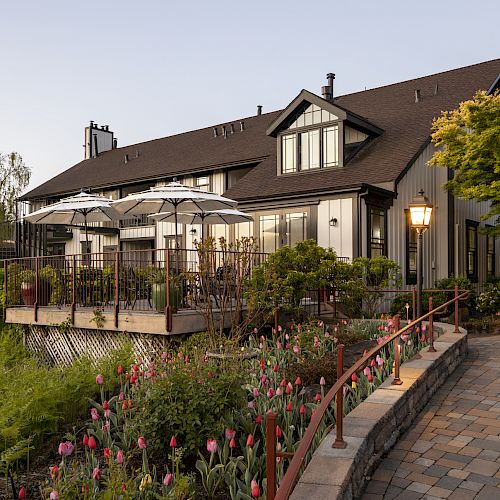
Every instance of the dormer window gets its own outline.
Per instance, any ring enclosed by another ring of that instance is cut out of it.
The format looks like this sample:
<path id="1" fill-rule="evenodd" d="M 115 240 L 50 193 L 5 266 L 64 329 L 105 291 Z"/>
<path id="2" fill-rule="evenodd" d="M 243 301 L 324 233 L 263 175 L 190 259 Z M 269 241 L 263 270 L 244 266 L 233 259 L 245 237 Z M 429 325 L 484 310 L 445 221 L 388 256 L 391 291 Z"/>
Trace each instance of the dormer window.
<path id="1" fill-rule="evenodd" d="M 281 137 L 282 174 L 339 166 L 338 140 L 339 132 L 338 117 L 314 104 L 312 104 L 288 127 L 287 131 L 296 130 L 292 133 L 284 133 Z"/>
<path id="2" fill-rule="evenodd" d="M 277 175 L 285 175 L 303 172 L 316 171 L 329 168 L 341 168 L 347 165 L 369 141 L 382 134 L 383 130 L 361 117 L 338 105 L 333 101 L 323 99 L 303 89 L 298 96 L 291 102 L 269 126 L 266 131 L 267 135 L 277 138 Z"/>

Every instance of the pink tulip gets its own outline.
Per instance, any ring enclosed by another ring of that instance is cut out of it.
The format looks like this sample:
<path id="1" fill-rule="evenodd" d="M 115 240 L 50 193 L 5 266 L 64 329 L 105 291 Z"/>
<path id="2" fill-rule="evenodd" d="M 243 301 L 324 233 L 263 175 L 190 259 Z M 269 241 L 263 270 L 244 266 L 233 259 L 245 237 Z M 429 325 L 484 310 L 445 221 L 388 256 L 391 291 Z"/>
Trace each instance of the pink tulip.
<path id="1" fill-rule="evenodd" d="M 119 394 L 119 398 L 117 398 L 121 401 L 123 401 L 125 399 L 125 395 L 123 391 L 122 390 Z"/>
<path id="2" fill-rule="evenodd" d="M 247 403 L 247 407 L 250 409 L 253 409 L 255 407 L 255 403 L 254 401 L 250 401 Z"/>
<path id="3" fill-rule="evenodd" d="M 118 450 L 116 454 L 116 461 L 117 463 L 122 464 L 124 461 L 124 452 L 122 450 Z"/>
<path id="4" fill-rule="evenodd" d="M 145 436 L 140 436 L 138 440 L 138 445 L 140 449 L 146 449 L 147 447 L 147 443 L 144 437 Z"/>
<path id="5" fill-rule="evenodd" d="M 209 439 L 208 441 L 207 439 L 207 451 L 212 454 L 216 452 L 217 450 L 217 441 L 213 439 Z"/>
<path id="6" fill-rule="evenodd" d="M 251 483 L 251 494 L 253 498 L 257 498 L 260 497 L 260 489 L 258 483 L 254 480 L 252 480 Z"/>
<path id="7" fill-rule="evenodd" d="M 226 428 L 225 431 L 225 438 L 228 440 L 230 440 L 234 438 L 236 434 L 236 431 L 230 428 Z"/>
<path id="8" fill-rule="evenodd" d="M 274 396 L 274 390 L 275 389 L 271 388 L 267 391 L 267 395 L 270 399 L 271 398 Z"/>
<path id="9" fill-rule="evenodd" d="M 167 487 L 171 485 L 173 482 L 174 477 L 172 473 L 167 473 L 169 474 L 166 474 L 163 480 L 163 484 Z"/>
<path id="10" fill-rule="evenodd" d="M 252 391 L 252 393 L 254 397 L 258 397 L 260 394 L 260 393 L 258 389 L 259 388 L 254 387 Z"/>
<path id="11" fill-rule="evenodd" d="M 58 494 L 56 490 L 52 490 L 52 492 L 50 494 L 50 500 L 59 500 L 59 498 Z"/>
<path id="12" fill-rule="evenodd" d="M 108 410 L 105 410 L 104 414 L 105 418 L 109 419 L 111 415 L 111 410 L 107 409 Z"/>
<path id="13" fill-rule="evenodd" d="M 279 386 L 278 389 L 276 391 L 276 396 L 282 396 L 283 394 L 283 392 L 281 388 Z"/>
<path id="14" fill-rule="evenodd" d="M 325 378 L 323 376 L 320 378 L 320 382 L 319 382 L 321 386 L 324 386 L 326 383 Z"/>
<path id="15" fill-rule="evenodd" d="M 297 344 L 295 345 L 294 345 L 293 349 L 294 353 L 298 354 L 299 352 L 300 354 L 300 348 Z"/>
<path id="16" fill-rule="evenodd" d="M 287 395 L 291 394 L 293 386 L 292 386 L 290 382 L 286 387 L 285 392 Z"/>
<path id="17" fill-rule="evenodd" d="M 422 324 L 422 332 L 425 332 L 427 330 L 427 326 L 424 324 Z"/>
<path id="18" fill-rule="evenodd" d="M 103 385 L 104 381 L 103 376 L 102 374 L 98 374 L 96 377 L 96 384 L 101 385 Z"/>
<path id="19" fill-rule="evenodd" d="M 91 411 L 91 416 L 92 420 L 98 420 L 100 417 L 97 409 L 96 408 L 92 408 Z"/>
<path id="20" fill-rule="evenodd" d="M 101 476 L 101 469 L 100 471 L 99 467 L 95 467 L 93 470 L 92 474 L 92 478 L 97 481 L 100 480 Z"/>
<path id="21" fill-rule="evenodd" d="M 276 346 L 277 349 L 282 349 L 282 343 L 279 341 L 277 341 Z"/>
<path id="22" fill-rule="evenodd" d="M 58 453 L 62 456 L 67 456 L 71 455 L 74 449 L 73 445 L 70 441 L 60 442 L 58 449 Z"/>
<path id="23" fill-rule="evenodd" d="M 366 376 L 368 376 L 371 372 L 369 367 L 365 367 L 363 371 L 363 374 Z"/>

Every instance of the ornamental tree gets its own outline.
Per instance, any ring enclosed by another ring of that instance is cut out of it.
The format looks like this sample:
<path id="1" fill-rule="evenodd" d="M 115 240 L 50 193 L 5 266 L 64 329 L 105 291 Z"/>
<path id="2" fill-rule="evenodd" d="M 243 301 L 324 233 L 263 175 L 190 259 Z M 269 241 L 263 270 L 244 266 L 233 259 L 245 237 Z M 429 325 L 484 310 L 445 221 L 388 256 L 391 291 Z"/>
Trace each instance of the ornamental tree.
<path id="1" fill-rule="evenodd" d="M 468 200 L 487 201 L 491 202 L 490 211 L 481 217 L 487 219 L 493 216 L 497 216 L 493 227 L 484 230 L 493 235 L 500 235 L 500 95 L 497 91 L 494 95 L 488 95 L 484 92 L 478 92 L 473 99 L 461 103 L 458 109 L 448 112 L 443 112 L 441 116 L 434 120 L 432 127 L 432 141 L 438 148 L 428 164 L 449 168 L 454 171 L 454 177 L 445 184 L 445 188 L 460 198 Z"/>

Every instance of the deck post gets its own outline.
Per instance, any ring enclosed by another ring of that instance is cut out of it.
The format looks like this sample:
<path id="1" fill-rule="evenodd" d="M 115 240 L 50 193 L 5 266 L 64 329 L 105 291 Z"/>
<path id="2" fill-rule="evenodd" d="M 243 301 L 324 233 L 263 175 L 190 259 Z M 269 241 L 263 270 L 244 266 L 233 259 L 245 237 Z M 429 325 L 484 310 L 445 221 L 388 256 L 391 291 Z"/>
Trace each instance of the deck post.
<path id="1" fill-rule="evenodd" d="M 9 305 L 8 296 L 8 269 L 7 260 L 4 260 L 4 298 L 3 319 L 4 323 L 6 320 L 6 314 L 7 306 Z"/>
<path id="2" fill-rule="evenodd" d="M 394 372 L 394 379 L 391 385 L 400 385 L 403 383 L 400 377 L 400 337 L 396 337 L 394 340 L 394 363 L 395 367 Z M 397 333 L 400 328 L 400 322 L 399 315 L 394 316 L 394 327 Z"/>
<path id="3" fill-rule="evenodd" d="M 165 306 L 164 310 L 165 312 L 165 323 L 166 331 L 169 332 L 172 330 L 172 314 L 170 294 L 170 253 L 169 249 L 165 249 L 165 264 L 164 262 L 165 270 Z M 177 255 L 176 257 L 176 264 L 177 262 Z"/>
<path id="4" fill-rule="evenodd" d="M 34 321 L 37 322 L 38 320 L 38 312 L 39 290 L 39 257 L 35 257 L 35 292 L 34 313 Z"/>
<path id="5" fill-rule="evenodd" d="M 415 321 L 416 319 L 416 289 L 414 285 L 412 288 L 412 321 Z"/>
<path id="6" fill-rule="evenodd" d="M 115 328 L 118 328 L 119 320 L 119 308 L 120 310 L 119 296 L 119 254 L 117 250 L 115 253 L 115 258 L 114 281 L 114 324 Z"/>
<path id="7" fill-rule="evenodd" d="M 74 325 L 75 323 L 76 300 L 76 289 L 77 291 L 76 282 L 76 257 L 77 256 L 73 255 L 72 260 L 72 293 L 71 314 L 71 324 Z"/>

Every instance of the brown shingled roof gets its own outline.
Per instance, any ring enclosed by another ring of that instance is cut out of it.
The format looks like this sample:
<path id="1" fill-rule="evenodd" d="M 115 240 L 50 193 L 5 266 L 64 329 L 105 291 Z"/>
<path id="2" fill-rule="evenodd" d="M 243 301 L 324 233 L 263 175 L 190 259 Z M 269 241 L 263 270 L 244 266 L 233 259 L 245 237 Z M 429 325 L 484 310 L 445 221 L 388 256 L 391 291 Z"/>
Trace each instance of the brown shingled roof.
<path id="1" fill-rule="evenodd" d="M 488 89 L 500 72 L 500 59 L 369 90 L 337 97 L 334 103 L 365 118 L 385 131 L 342 169 L 330 169 L 278 177 L 276 170 L 276 140 L 266 135 L 266 128 L 279 116 L 279 111 L 245 119 L 245 132 L 239 132 L 239 120 L 234 121 L 236 131 L 225 139 L 221 136 L 214 138 L 211 127 L 121 148 L 104 153 L 97 158 L 83 161 L 79 163 L 26 194 L 21 199 L 30 199 L 76 191 L 83 187 L 95 188 L 128 183 L 150 178 L 158 178 L 230 165 L 260 162 L 256 167 L 224 194 L 240 201 L 336 189 L 361 184 L 374 184 L 396 180 L 405 170 L 417 151 L 428 138 L 432 121 L 441 111 L 455 108 L 461 101 L 471 98 L 478 89 Z M 420 89 L 421 101 L 415 103 L 414 91 Z M 124 163 L 124 154 L 129 154 L 129 163 Z M 434 95 L 436 83 L 439 91 Z"/>
<path id="2" fill-rule="evenodd" d="M 429 139 L 432 120 L 444 110 L 450 110 L 456 108 L 460 102 L 471 98 L 477 90 L 487 90 L 500 73 L 500 58 L 491 61 L 407 81 L 369 90 L 346 95 L 336 98 L 335 103 L 365 118 L 384 130 L 383 134 L 361 151 L 360 155 L 349 162 L 343 169 L 328 169 L 278 177 L 275 158 L 264 161 L 249 173 L 238 183 L 224 194 L 229 197 L 241 201 L 248 201 L 254 199 L 340 189 L 349 186 L 365 184 L 376 184 L 389 181 L 395 181 L 405 170 L 418 150 Z M 415 89 L 420 89 L 420 102 L 415 102 Z M 437 95 L 434 95 L 436 85 L 438 85 Z"/>

